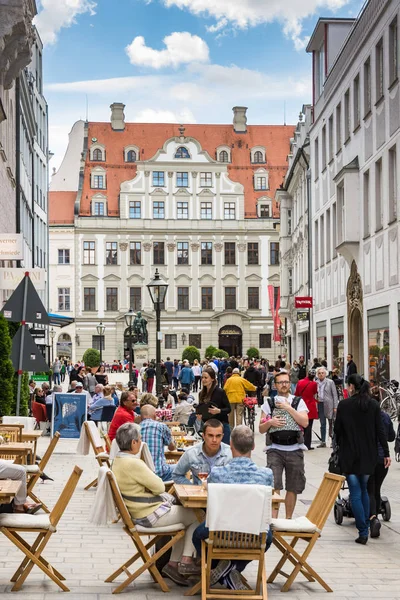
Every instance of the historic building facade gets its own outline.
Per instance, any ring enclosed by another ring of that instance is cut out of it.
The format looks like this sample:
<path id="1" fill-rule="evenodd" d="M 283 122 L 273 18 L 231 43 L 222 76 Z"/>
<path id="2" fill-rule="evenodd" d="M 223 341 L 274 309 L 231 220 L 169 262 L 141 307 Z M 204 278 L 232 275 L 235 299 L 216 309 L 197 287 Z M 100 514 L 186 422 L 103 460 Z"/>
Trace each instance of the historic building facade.
<path id="1" fill-rule="evenodd" d="M 360 373 L 372 378 L 399 377 L 399 318 L 400 314 L 399 291 L 399 148 L 400 120 L 398 27 L 400 4 L 397 0 L 376 0 L 366 3 L 357 21 L 320 19 L 307 48 L 313 55 L 314 122 L 310 131 L 312 167 L 311 187 L 312 209 L 314 315 L 313 324 L 313 352 L 315 356 L 328 358 L 328 365 L 342 365 L 346 353 L 352 353 Z M 335 40 L 333 50 L 328 40 Z"/>
<path id="2" fill-rule="evenodd" d="M 243 354 L 251 346 L 259 347 L 263 356 L 273 358 L 277 352 L 273 340 L 273 327 L 268 290 L 271 285 L 276 299 L 279 288 L 279 208 L 274 196 L 286 170 L 285 161 L 293 126 L 246 126 L 246 108 L 235 107 L 233 125 L 179 125 L 125 123 L 122 104 L 111 105 L 111 123 L 76 123 L 71 131 L 68 149 L 58 172 L 53 176 L 50 194 L 50 309 L 74 317 L 75 323 L 63 329 L 62 338 L 56 340 L 58 354 L 69 344 L 71 357 L 79 359 L 86 348 L 101 346 L 96 327 L 101 320 L 106 327 L 104 357 L 108 361 L 126 356 L 127 336 L 124 314 L 130 309 L 141 310 L 148 321 L 150 356 L 155 357 L 155 312 L 146 286 L 157 269 L 169 286 L 161 317 L 162 355 L 179 357 L 185 345 L 194 345 L 203 352 L 209 344 L 228 350 L 229 354 Z"/>

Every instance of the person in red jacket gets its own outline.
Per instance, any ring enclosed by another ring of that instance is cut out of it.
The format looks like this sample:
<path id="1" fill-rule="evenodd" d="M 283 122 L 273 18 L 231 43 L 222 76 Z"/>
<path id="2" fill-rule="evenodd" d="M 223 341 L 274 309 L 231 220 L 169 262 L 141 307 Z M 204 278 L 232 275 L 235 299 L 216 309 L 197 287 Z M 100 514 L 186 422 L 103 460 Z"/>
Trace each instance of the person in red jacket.
<path id="1" fill-rule="evenodd" d="M 116 435 L 118 428 L 125 423 L 130 422 L 134 423 L 137 416 L 134 409 L 138 406 L 135 392 L 130 391 L 128 392 L 122 392 L 120 399 L 120 405 L 115 412 L 111 422 L 108 434 L 112 442 Z"/>
<path id="2" fill-rule="evenodd" d="M 305 378 L 300 380 L 296 385 L 295 396 L 300 396 L 304 401 L 309 411 L 308 414 L 309 422 L 308 426 L 304 430 L 304 443 L 309 450 L 314 450 L 311 446 L 312 432 L 313 420 L 318 418 L 317 395 L 318 389 L 318 385 L 315 379 L 315 370 L 310 370 Z"/>

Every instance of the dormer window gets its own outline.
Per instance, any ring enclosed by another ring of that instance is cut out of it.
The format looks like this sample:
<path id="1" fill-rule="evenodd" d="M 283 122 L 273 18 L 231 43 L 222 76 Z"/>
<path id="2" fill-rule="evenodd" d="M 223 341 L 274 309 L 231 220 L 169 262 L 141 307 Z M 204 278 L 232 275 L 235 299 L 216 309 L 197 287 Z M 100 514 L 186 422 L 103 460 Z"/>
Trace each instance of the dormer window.
<path id="1" fill-rule="evenodd" d="M 220 154 L 219 158 L 220 162 L 228 163 L 229 161 L 229 157 L 227 151 L 221 151 Z"/>
<path id="2" fill-rule="evenodd" d="M 175 159 L 190 159 L 190 155 L 188 150 L 184 147 L 182 146 L 178 148 L 175 154 Z"/>
<path id="3" fill-rule="evenodd" d="M 94 189 L 106 189 L 106 174 L 105 170 L 100 167 L 97 167 L 91 171 L 91 188 Z"/>
<path id="4" fill-rule="evenodd" d="M 92 161 L 103 161 L 103 154 L 101 149 L 97 148 L 93 151 Z"/>
<path id="5" fill-rule="evenodd" d="M 272 218 L 273 214 L 272 213 L 272 200 L 266 197 L 264 198 L 265 197 L 258 199 L 257 206 L 257 216 L 260 218 Z"/>
<path id="6" fill-rule="evenodd" d="M 126 157 L 126 161 L 131 163 L 136 162 L 136 157 L 137 159 L 136 152 L 133 150 L 129 150 L 127 153 Z"/>
<path id="7" fill-rule="evenodd" d="M 251 150 L 251 163 L 254 164 L 264 164 L 266 161 L 266 152 L 264 147 L 258 146 L 257 147 L 253 147 Z"/>
<path id="8" fill-rule="evenodd" d="M 269 190 L 268 172 L 266 169 L 261 168 L 254 172 L 254 190 L 258 191 Z"/>
<path id="9" fill-rule="evenodd" d="M 216 157 L 219 162 L 226 163 L 230 163 L 231 161 L 231 150 L 230 146 L 224 145 L 222 145 L 216 148 Z"/>
<path id="10" fill-rule="evenodd" d="M 256 151 L 254 155 L 254 163 L 259 164 L 264 162 L 263 157 L 263 155 L 261 151 Z"/>
<path id="11" fill-rule="evenodd" d="M 90 151 L 90 160 L 94 162 L 98 162 L 105 161 L 105 147 L 99 143 L 97 142 L 91 146 Z"/>
<path id="12" fill-rule="evenodd" d="M 136 146 L 134 145 L 130 145 L 124 148 L 124 161 L 130 163 L 134 163 L 138 160 L 140 159 L 140 149 Z"/>

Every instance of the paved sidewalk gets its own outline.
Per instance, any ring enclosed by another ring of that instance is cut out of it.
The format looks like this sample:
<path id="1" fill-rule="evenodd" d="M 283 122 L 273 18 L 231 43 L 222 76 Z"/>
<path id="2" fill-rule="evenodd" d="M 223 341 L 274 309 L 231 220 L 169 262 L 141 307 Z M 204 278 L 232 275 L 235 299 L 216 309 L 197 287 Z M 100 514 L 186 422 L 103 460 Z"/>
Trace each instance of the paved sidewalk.
<path id="1" fill-rule="evenodd" d="M 66 583 L 71 590 L 68 599 L 97 600 L 111 599 L 115 584 L 103 583 L 106 577 L 132 555 L 132 547 L 126 535 L 122 532 L 120 523 L 107 527 L 94 527 L 88 524 L 88 516 L 96 490 L 84 491 L 84 486 L 96 476 L 96 464 L 92 454 L 86 457 L 75 454 L 76 442 L 61 439 L 46 470 L 56 481 L 37 485 L 36 492 L 50 507 L 54 506 L 57 498 L 74 465 L 79 465 L 84 471 L 77 489 L 56 533 L 46 550 L 45 555 L 61 572 L 66 578 Z M 299 575 L 286 597 L 291 600 L 334 598 L 343 600 L 370 597 L 391 600 L 400 600 L 400 494 L 400 464 L 394 462 L 384 485 L 384 492 L 389 497 L 392 508 L 392 521 L 382 524 L 381 535 L 379 539 L 369 541 L 366 547 L 354 544 L 356 533 L 353 520 L 345 519 L 342 526 L 336 526 L 332 514 L 310 558 L 310 563 L 333 588 L 334 593 L 328 595 L 317 583 L 308 583 Z M 307 487 L 297 505 L 296 514 L 305 514 L 325 471 L 330 451 L 326 448 L 307 453 L 306 461 Z M 59 598 L 61 593 L 55 584 L 44 577 L 35 566 L 20 592 L 11 594 L 13 599 L 48 600 Z M 9 593 L 11 588 L 9 580 L 23 556 L 5 537 L 0 536 L 0 594 Z M 167 596 L 161 592 L 145 573 L 126 593 L 131 594 L 137 600 L 156 600 L 162 597 L 175 600 L 183 598 L 184 588 L 180 588 L 171 583 L 171 594 Z M 258 464 L 265 464 L 262 436 L 258 435 L 254 458 Z M 268 586 L 269 598 L 283 598 L 279 590 L 284 580 L 279 577 L 276 583 Z M 266 554 L 267 574 L 271 571 L 278 559 L 278 554 L 273 548 Z M 39 442 L 39 454 L 43 452 L 50 438 L 42 438 Z M 252 582 L 255 577 L 255 568 L 250 566 L 245 573 Z"/>

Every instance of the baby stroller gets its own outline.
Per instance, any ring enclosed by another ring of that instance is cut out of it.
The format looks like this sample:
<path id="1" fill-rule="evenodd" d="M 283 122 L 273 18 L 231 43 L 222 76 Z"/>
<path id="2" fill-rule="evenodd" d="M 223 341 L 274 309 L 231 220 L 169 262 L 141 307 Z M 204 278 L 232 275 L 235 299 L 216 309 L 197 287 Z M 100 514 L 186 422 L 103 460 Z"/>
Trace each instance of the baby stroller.
<path id="1" fill-rule="evenodd" d="M 344 517 L 350 518 L 354 518 L 351 505 L 350 497 L 349 494 L 346 498 L 339 494 L 338 498 L 335 503 L 334 508 L 334 517 L 336 524 L 341 525 Z M 378 515 L 381 515 L 385 522 L 390 521 L 391 515 L 391 508 L 389 500 L 386 496 L 381 496 L 381 505 L 378 511 Z M 344 480 L 342 487 L 342 491 L 349 490 Z"/>

